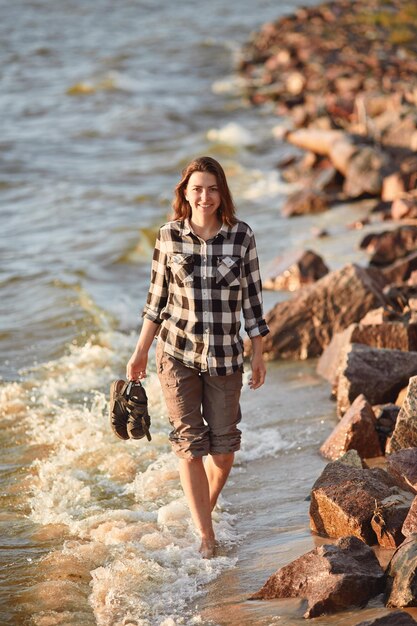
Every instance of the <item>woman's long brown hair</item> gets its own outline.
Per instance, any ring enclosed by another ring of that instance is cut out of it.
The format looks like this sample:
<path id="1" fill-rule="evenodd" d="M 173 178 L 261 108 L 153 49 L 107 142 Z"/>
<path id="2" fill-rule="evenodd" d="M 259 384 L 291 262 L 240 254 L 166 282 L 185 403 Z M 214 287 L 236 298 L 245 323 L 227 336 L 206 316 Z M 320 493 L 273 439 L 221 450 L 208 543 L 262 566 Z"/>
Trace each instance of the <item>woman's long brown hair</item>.
<path id="1" fill-rule="evenodd" d="M 237 221 L 235 214 L 236 212 L 231 193 L 227 183 L 225 173 L 221 165 L 216 160 L 211 157 L 204 156 L 195 159 L 188 164 L 182 172 L 182 177 L 175 189 L 175 196 L 173 202 L 173 220 L 183 220 L 191 217 L 191 207 L 185 197 L 185 191 L 191 176 L 194 172 L 208 172 L 215 175 L 220 195 L 221 201 L 218 211 L 218 218 L 225 224 L 232 227 Z"/>

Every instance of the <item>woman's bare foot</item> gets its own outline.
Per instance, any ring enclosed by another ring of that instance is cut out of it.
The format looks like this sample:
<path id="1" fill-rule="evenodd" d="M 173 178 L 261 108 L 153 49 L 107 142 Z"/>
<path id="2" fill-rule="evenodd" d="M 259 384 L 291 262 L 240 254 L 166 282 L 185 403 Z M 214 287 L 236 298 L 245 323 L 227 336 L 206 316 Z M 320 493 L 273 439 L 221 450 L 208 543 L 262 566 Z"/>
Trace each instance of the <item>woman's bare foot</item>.
<path id="1" fill-rule="evenodd" d="M 202 538 L 201 544 L 199 549 L 200 555 L 201 553 L 202 558 L 209 559 L 214 557 L 215 551 L 215 547 L 216 543 L 214 537 L 212 538 Z"/>

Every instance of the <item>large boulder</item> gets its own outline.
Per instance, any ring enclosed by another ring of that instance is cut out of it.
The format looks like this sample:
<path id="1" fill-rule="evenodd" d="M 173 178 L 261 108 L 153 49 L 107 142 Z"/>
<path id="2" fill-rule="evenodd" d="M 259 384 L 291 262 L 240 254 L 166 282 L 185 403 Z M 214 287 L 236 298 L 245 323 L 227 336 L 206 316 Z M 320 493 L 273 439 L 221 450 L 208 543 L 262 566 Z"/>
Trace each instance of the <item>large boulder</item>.
<path id="1" fill-rule="evenodd" d="M 353 467 L 339 461 L 335 461 L 328 464 L 313 486 L 311 494 L 310 511 L 310 526 L 312 531 L 324 536 L 337 538 L 349 535 L 353 535 L 371 545 L 377 543 L 377 537 L 371 525 L 372 518 L 378 505 L 385 499 L 395 495 L 403 495 L 408 493 L 400 488 L 396 480 L 380 468 L 368 469 L 361 469 Z"/>
<path id="2" fill-rule="evenodd" d="M 355 449 L 361 458 L 370 458 L 382 456 L 382 452 L 378 435 L 376 428 L 376 418 L 371 406 L 364 395 L 362 394 L 357 397 L 343 417 L 324 443 L 320 449 L 321 454 L 325 457 L 332 460 L 336 460 L 341 457 L 344 453 L 351 449 Z"/>
<path id="3" fill-rule="evenodd" d="M 396 421 L 395 429 L 388 443 L 387 452 L 391 453 L 404 448 L 417 447 L 417 376 L 410 373 L 411 378 L 409 380 L 406 397 L 402 405 Z"/>
<path id="4" fill-rule="evenodd" d="M 386 606 L 391 607 L 406 607 L 417 606 L 417 535 L 412 533 L 397 549 L 388 565 L 387 572 Z"/>
<path id="5" fill-rule="evenodd" d="M 417 533 L 417 495 L 413 501 L 407 515 L 402 528 L 402 532 L 405 537 L 407 537 L 413 534 Z"/>
<path id="6" fill-rule="evenodd" d="M 314 189 L 307 188 L 295 192 L 289 195 L 282 208 L 282 214 L 286 217 L 320 213 L 329 209 L 329 203 L 325 193 Z"/>
<path id="7" fill-rule="evenodd" d="M 343 415 L 357 396 L 364 393 L 372 405 L 395 401 L 400 390 L 408 384 L 409 379 L 417 374 L 417 352 L 407 352 L 396 350 L 374 348 L 361 344 L 351 344 L 342 357 L 338 371 L 337 388 L 337 403 L 339 415 Z M 410 443 L 406 446 L 401 445 L 398 447 L 408 447 L 415 444 Z M 417 441 L 417 420 L 416 422 L 416 443 Z M 393 435 L 398 427 L 398 421 Z"/>
<path id="8" fill-rule="evenodd" d="M 382 272 L 384 276 L 389 283 L 399 283 L 407 281 L 410 277 L 417 269 L 417 252 L 413 252 L 397 260 L 383 268 Z"/>
<path id="9" fill-rule="evenodd" d="M 403 482 L 406 487 L 417 493 L 417 447 L 410 448 L 404 448 L 394 453 L 387 457 L 387 469 L 398 481 Z"/>
<path id="10" fill-rule="evenodd" d="M 384 172 L 390 165 L 390 160 L 389 155 L 377 147 L 371 146 L 358 146 L 356 153 L 350 159 L 347 167 L 343 189 L 347 196 L 354 198 L 367 194 L 376 196 L 381 194 Z"/>
<path id="11" fill-rule="evenodd" d="M 249 598 L 252 600 L 297 597 L 307 598 L 308 607 L 304 617 L 311 618 L 357 606 L 364 606 L 370 599 L 384 590 L 384 573 L 371 548 L 355 537 L 344 537 L 335 544 L 325 545 L 318 547 L 278 570 L 271 576 L 260 590 Z"/>
<path id="12" fill-rule="evenodd" d="M 307 284 L 313 283 L 327 274 L 329 270 L 321 257 L 311 250 L 302 251 L 298 250 L 277 258 L 272 261 L 264 270 L 264 277 L 263 287 L 266 289 L 294 291 Z"/>
<path id="13" fill-rule="evenodd" d="M 355 626 L 415 626 L 417 623 L 409 614 L 403 611 L 395 611 L 381 617 L 361 622 Z"/>
<path id="14" fill-rule="evenodd" d="M 370 265 L 383 266 L 388 265 L 410 253 L 415 252 L 417 245 L 417 226 L 409 225 L 404 225 L 392 230 L 379 233 L 371 233 L 365 236 L 360 243 L 360 248 L 365 249 L 367 253 L 371 254 Z"/>
<path id="15" fill-rule="evenodd" d="M 271 332 L 265 337 L 263 343 L 264 351 L 270 359 L 284 358 L 303 359 L 320 355 L 331 339 L 333 334 L 346 328 L 352 323 L 359 321 L 368 311 L 384 304 L 382 289 L 385 283 L 378 272 L 369 271 L 351 263 L 340 270 L 331 272 L 312 285 L 298 292 L 289 300 L 277 303 L 274 308 L 267 313 L 266 318 Z M 250 353 L 250 340 L 244 346 Z"/>
<path id="16" fill-rule="evenodd" d="M 350 343 L 355 343 L 364 344 L 372 347 L 394 349 L 405 351 L 417 351 L 417 324 L 409 324 L 398 321 L 385 321 L 379 324 L 370 324 L 366 323 L 352 324 L 345 330 L 334 334 L 329 344 L 324 350 L 317 364 L 317 372 L 326 379 L 334 386 L 337 381 L 337 374 L 343 352 L 345 351 Z"/>
<path id="17" fill-rule="evenodd" d="M 405 537 L 402 531 L 402 528 L 409 511 L 413 498 L 413 494 L 405 494 L 391 496 L 381 501 L 376 507 L 371 521 L 371 525 L 376 535 L 378 543 L 381 547 L 388 549 L 395 549 L 403 542 Z"/>

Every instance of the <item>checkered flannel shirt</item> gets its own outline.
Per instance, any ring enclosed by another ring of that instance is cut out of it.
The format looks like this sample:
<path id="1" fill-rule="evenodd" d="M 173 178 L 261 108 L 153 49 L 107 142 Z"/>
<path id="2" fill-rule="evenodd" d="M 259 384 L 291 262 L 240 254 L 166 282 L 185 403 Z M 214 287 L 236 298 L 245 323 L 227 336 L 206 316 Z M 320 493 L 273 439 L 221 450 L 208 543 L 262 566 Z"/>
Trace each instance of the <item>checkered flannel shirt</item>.
<path id="1" fill-rule="evenodd" d="M 247 223 L 239 221 L 232 227 L 223 225 L 215 237 L 205 242 L 192 231 L 189 220 L 169 222 L 161 227 L 157 239 L 153 256 L 150 287 L 143 313 L 144 317 L 160 325 L 158 340 L 163 342 L 165 352 L 189 366 L 213 375 L 226 375 L 243 368 L 243 343 L 239 334 L 241 323 L 240 318 L 243 311 L 245 329 L 249 337 L 263 336 L 270 332 L 263 317 L 261 281 L 254 235 Z"/>

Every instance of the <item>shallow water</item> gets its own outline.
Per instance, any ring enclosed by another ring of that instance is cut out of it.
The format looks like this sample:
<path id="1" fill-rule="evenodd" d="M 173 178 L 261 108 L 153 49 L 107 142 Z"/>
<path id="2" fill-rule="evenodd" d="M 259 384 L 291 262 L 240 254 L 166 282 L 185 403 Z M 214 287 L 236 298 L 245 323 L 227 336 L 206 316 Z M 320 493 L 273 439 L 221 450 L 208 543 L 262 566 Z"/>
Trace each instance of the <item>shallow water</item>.
<path id="1" fill-rule="evenodd" d="M 307 245 L 322 253 L 332 269 L 364 257 L 355 249 L 358 233 L 344 226 L 366 213 L 366 205 L 340 207 L 325 214 L 292 221 L 280 217 L 280 206 L 290 187 L 280 180 L 275 164 L 290 149 L 274 138 L 274 127 L 282 122 L 268 108 L 252 109 L 246 104 L 234 69 L 241 45 L 260 24 L 292 9 L 299 3 L 292 0 L 278 6 L 269 0 L 171 4 L 162 0 L 85 3 L 80 0 L 61 2 L 24 0 L 3 7 L 0 27 L 2 66 L 0 101 L 3 129 L 0 144 L 1 247 L 0 292 L 0 362 L 1 527 L 1 562 L 0 623 L 7 624 L 92 626 L 206 624 L 301 624 L 303 611 L 298 602 L 248 603 L 245 599 L 278 567 L 315 544 L 308 530 L 308 502 L 304 499 L 324 464 L 316 451 L 336 418 L 327 385 L 315 375 L 315 363 L 270 363 L 266 387 L 259 392 L 242 391 L 244 443 L 215 519 L 221 551 L 214 561 L 202 561 L 179 484 L 176 461 L 169 448 L 167 421 L 152 358 L 146 383 L 152 418 L 153 443 L 117 441 L 110 432 L 106 413 L 109 381 L 122 375 L 135 341 L 140 311 L 146 296 L 155 228 L 166 220 L 173 188 L 183 164 L 198 154 L 210 153 L 224 163 L 241 216 L 255 229 L 262 266 L 285 249 Z M 319 621 L 324 624 L 353 624 L 359 612 Z M 316 241 L 311 234 L 312 226 L 327 227 L 333 237 Z M 266 310 L 287 294 L 265 293 Z M 384 612 L 377 600 L 371 614 Z"/>

